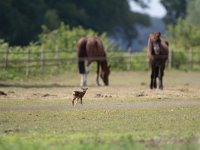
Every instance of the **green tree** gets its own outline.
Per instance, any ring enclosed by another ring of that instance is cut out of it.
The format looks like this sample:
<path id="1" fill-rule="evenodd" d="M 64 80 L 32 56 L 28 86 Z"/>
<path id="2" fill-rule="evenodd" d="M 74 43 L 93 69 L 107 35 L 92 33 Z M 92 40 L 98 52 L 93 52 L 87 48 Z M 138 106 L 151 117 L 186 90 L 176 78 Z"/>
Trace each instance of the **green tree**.
<path id="1" fill-rule="evenodd" d="M 166 16 L 164 18 L 165 23 L 168 24 L 174 24 L 176 23 L 178 18 L 181 17 L 181 18 L 185 18 L 187 14 L 187 4 L 188 0 L 161 0 L 160 2 L 162 3 L 165 8 L 167 12 Z"/>
<path id="2" fill-rule="evenodd" d="M 180 18 L 179 18 L 176 24 L 177 25 L 169 25 L 168 28 L 168 36 L 170 40 L 170 42 L 177 46 L 178 47 L 182 47 L 186 49 L 189 49 L 193 47 L 200 46 L 200 42 L 199 44 L 200 38 L 200 31 L 199 26 L 192 25 L 187 22 L 184 20 Z"/>
<path id="3" fill-rule="evenodd" d="M 67 24 L 71 27 L 82 26 L 86 29 L 92 29 L 99 33 L 108 32 L 106 33 L 110 34 L 116 33 L 119 28 L 123 35 L 127 40 L 132 41 L 132 38 L 136 37 L 137 33 L 135 29 L 136 24 L 148 25 L 150 21 L 149 20 L 148 16 L 135 13 L 130 10 L 128 0 L 81 0 L 34 0 L 30 1 L 26 0 L 0 0 L 0 38 L 2 38 L 9 42 L 12 45 L 27 45 L 31 41 L 38 40 L 38 34 L 41 33 L 41 26 L 45 25 L 52 30 L 58 27 L 62 21 Z M 142 0 L 134 0 L 142 5 Z"/>
<path id="4" fill-rule="evenodd" d="M 132 12 L 130 9 L 129 5 L 128 0 L 87 0 L 82 1 L 78 0 L 67 0 L 69 1 L 59 0 L 56 1 L 52 0 L 46 0 L 47 5 L 52 9 L 53 9 L 57 10 L 59 17 L 63 20 L 65 24 L 69 24 L 71 26 L 78 26 L 80 25 L 87 29 L 91 28 L 99 33 L 106 32 L 109 34 L 113 34 L 119 31 L 120 29 L 121 33 L 121 36 L 124 36 L 129 42 L 130 43 L 131 42 L 133 38 L 137 36 L 137 32 L 135 28 L 135 24 L 149 25 L 150 22 L 148 16 L 137 13 Z M 141 0 L 135 0 L 142 5 Z"/>
<path id="5" fill-rule="evenodd" d="M 170 41 L 171 49 L 172 47 L 173 51 L 178 51 L 178 52 L 183 55 L 178 59 L 175 58 L 176 62 L 177 60 L 181 63 L 178 64 L 184 64 L 184 58 L 187 58 L 190 70 L 191 68 L 192 70 L 193 63 L 192 65 L 193 60 L 195 61 L 199 61 L 200 58 L 199 55 L 193 56 L 193 53 L 194 51 L 199 52 L 200 42 L 199 44 L 200 38 L 200 30 L 199 26 L 193 25 L 184 20 L 180 18 L 179 18 L 176 24 L 174 25 L 169 25 L 168 28 L 168 38 Z M 188 52 L 188 53 L 185 52 L 189 51 Z M 176 58 L 176 55 L 175 56 Z M 195 59 L 197 60 L 194 60 Z"/>
<path id="6" fill-rule="evenodd" d="M 199 10 L 200 6 L 200 1 L 198 0 L 191 0 L 193 1 L 188 1 L 187 13 L 187 17 L 186 18 L 187 22 L 194 25 L 200 25 L 200 19 L 199 21 L 200 15 L 200 8 Z"/>
<path id="7" fill-rule="evenodd" d="M 45 10 L 45 3 L 41 0 L 25 1 L 27 0 L 1 0 L 0 3 L 0 38 L 3 38 L 11 44 L 17 44 L 22 45 L 26 44 L 32 40 L 36 39 L 39 32 L 41 32 L 41 28 L 40 27 L 43 22 L 44 18 L 42 14 L 44 14 Z"/>

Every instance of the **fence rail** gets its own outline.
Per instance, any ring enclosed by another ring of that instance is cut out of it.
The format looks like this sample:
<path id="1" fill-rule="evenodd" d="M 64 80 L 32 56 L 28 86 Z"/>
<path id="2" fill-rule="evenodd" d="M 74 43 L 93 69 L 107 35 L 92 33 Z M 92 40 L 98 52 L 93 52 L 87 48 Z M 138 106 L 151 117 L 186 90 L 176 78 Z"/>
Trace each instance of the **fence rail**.
<path id="1" fill-rule="evenodd" d="M 26 51 L 22 52 L 18 52 L 7 49 L 4 50 L 6 51 L 0 51 L 0 67 L 6 70 L 10 68 L 14 68 L 18 67 L 25 68 L 26 76 L 27 78 L 30 74 L 30 68 L 35 67 L 40 68 L 41 71 L 44 71 L 46 67 L 55 66 L 59 66 L 60 63 L 73 63 L 78 61 L 79 60 L 84 60 L 84 58 L 80 58 L 78 59 L 74 54 L 74 57 L 68 57 L 73 53 L 65 50 L 61 50 L 49 51 L 43 50 L 35 52 L 31 51 L 28 48 Z M 130 53 L 130 52 L 126 54 L 128 55 L 116 56 L 108 55 L 108 60 L 112 62 L 117 61 L 121 61 L 122 59 L 127 60 L 122 62 L 127 66 L 127 70 L 130 70 L 131 68 L 132 63 L 143 63 L 146 67 L 148 67 L 148 63 L 146 55 L 147 54 L 138 56 L 137 55 L 136 53 Z M 200 66 L 199 64 L 200 64 L 200 59 L 194 59 L 192 58 L 196 55 L 200 57 L 200 53 L 194 53 L 192 54 L 187 54 L 189 55 L 187 61 L 186 63 L 185 61 L 185 66 L 187 66 L 188 70 L 192 70 L 194 65 L 196 65 Z M 170 69 L 177 66 L 175 59 L 184 59 L 179 56 L 176 58 L 178 53 L 179 52 L 174 52 L 170 51 L 168 61 L 168 68 Z M 102 60 L 106 58 L 102 58 L 98 57 L 99 58 L 93 58 L 95 59 Z M 138 58 L 136 62 L 135 60 L 134 62 L 136 56 Z M 50 53 L 51 57 L 47 56 L 45 55 L 49 55 Z M 13 58 L 11 57 L 16 56 Z M 18 56 L 18 58 L 15 57 Z M 183 60 L 178 60 L 181 61 Z"/>

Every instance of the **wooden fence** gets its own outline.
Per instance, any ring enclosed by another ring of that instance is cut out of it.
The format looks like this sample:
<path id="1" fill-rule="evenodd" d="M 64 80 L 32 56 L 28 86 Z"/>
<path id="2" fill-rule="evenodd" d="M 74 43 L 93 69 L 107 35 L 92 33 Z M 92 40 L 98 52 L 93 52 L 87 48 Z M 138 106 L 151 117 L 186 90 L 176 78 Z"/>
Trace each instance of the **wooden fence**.
<path id="1" fill-rule="evenodd" d="M 30 68 L 32 67 L 36 67 L 40 68 L 41 72 L 43 72 L 45 68 L 45 67 L 52 66 L 58 66 L 59 63 L 71 61 L 69 62 L 76 62 L 78 61 L 76 56 L 72 57 L 69 58 L 70 52 L 65 50 L 60 50 L 56 49 L 55 51 L 47 51 L 43 49 L 39 50 L 41 51 L 36 52 L 30 51 L 28 48 L 26 51 L 20 52 L 15 52 L 8 49 L 5 49 L 5 51 L 0 51 L 0 55 L 1 55 L 0 59 L 0 63 L 1 63 L 0 67 L 6 70 L 12 67 L 16 67 L 10 64 L 24 63 L 19 67 L 25 67 L 26 77 L 29 77 L 30 73 Z M 117 57 L 119 56 L 113 56 L 109 57 L 108 55 L 108 60 L 120 60 L 122 57 L 128 61 L 126 61 L 127 69 L 128 70 L 132 69 L 131 68 L 131 63 L 133 63 L 135 53 L 133 53 L 129 52 L 125 57 L 125 55 L 123 56 Z M 189 59 L 187 64 L 188 66 L 188 70 L 192 70 L 193 66 L 195 63 L 199 65 L 200 64 L 200 60 L 198 61 L 193 61 L 192 56 L 192 54 L 190 54 Z M 173 68 L 173 56 L 174 52 L 170 51 L 167 65 L 169 69 Z M 147 61 L 146 55 L 143 56 L 142 55 L 140 60 L 148 66 Z M 11 55 L 17 55 L 21 56 L 17 58 L 12 58 L 8 57 Z M 49 58 L 45 57 L 48 54 L 50 54 L 54 57 Z M 65 56 L 69 56 L 67 57 L 60 57 L 62 53 Z M 32 56 L 37 54 L 37 58 L 33 58 Z M 21 57 L 22 55 L 23 57 L 23 58 Z"/>

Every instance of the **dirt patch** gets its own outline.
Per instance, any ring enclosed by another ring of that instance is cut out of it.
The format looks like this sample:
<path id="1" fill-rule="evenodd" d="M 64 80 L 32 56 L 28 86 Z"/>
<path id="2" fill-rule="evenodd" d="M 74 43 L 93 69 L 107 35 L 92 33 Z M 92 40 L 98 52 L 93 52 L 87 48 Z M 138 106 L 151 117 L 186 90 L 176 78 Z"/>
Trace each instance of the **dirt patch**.
<path id="1" fill-rule="evenodd" d="M 89 73 L 88 80 L 88 90 L 84 98 L 85 99 L 95 100 L 120 99 L 135 99 L 133 98 L 141 99 L 139 98 L 148 99 L 196 99 L 200 100 L 200 73 L 191 72 L 191 73 L 184 72 L 170 71 L 166 70 L 164 81 L 164 90 L 150 90 L 149 88 L 150 72 L 112 72 L 110 79 L 110 86 L 107 87 L 103 86 L 99 87 L 95 86 L 95 81 L 96 73 Z M 68 71 L 67 75 L 57 76 L 47 80 L 29 81 L 15 81 L 2 83 L 0 90 L 6 93 L 6 95 L 0 95 L 0 100 L 16 100 L 20 101 L 33 100 L 71 100 L 73 96 L 72 95 L 73 90 L 80 90 L 79 84 L 80 80 L 79 74 L 70 74 Z M 70 79 L 65 78 L 70 75 Z"/>
<path id="2" fill-rule="evenodd" d="M 109 98 L 113 99 L 117 98 L 118 99 L 142 98 L 153 99 L 151 98 L 160 99 L 177 99 L 185 98 L 192 99 L 196 98 L 196 99 L 200 98 L 200 89 L 196 88 L 188 87 L 170 87 L 163 90 L 151 90 L 146 87 L 144 88 L 143 86 L 139 87 L 121 86 L 111 86 L 107 87 L 101 86 L 102 87 L 91 86 L 85 95 L 84 99 L 92 99 L 96 100 L 101 99 L 109 99 Z M 29 89 L 11 87 L 9 88 L 1 88 L 1 92 L 2 91 L 6 93 L 6 95 L 0 95 L 0 100 L 68 100 L 72 99 L 72 92 L 75 90 L 80 90 L 80 87 L 70 87 L 62 88 L 58 87 L 52 88 L 27 88 Z"/>

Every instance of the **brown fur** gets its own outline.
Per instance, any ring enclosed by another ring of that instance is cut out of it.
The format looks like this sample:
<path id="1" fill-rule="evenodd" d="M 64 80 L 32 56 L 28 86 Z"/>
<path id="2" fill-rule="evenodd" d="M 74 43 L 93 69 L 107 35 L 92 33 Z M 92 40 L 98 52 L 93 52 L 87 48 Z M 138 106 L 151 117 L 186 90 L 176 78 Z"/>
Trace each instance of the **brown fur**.
<path id="1" fill-rule="evenodd" d="M 157 88 L 156 78 L 158 77 L 159 79 L 159 88 L 162 89 L 163 89 L 163 84 L 162 79 L 164 75 L 165 64 L 168 58 L 169 49 L 168 48 L 169 44 L 168 41 L 162 38 L 161 37 L 161 33 L 159 32 L 152 32 L 149 37 L 148 42 L 148 46 L 147 51 L 148 59 L 151 69 L 152 73 L 151 74 L 151 80 L 150 87 L 151 89 L 156 88 Z M 159 49 L 156 53 L 156 50 L 154 48 L 154 44 L 157 44 L 159 47 Z"/>
<path id="2" fill-rule="evenodd" d="M 98 37 L 87 37 L 89 38 L 84 37 L 82 39 L 81 37 L 77 43 L 77 49 L 79 60 L 78 64 L 79 68 L 79 72 L 80 74 L 84 74 L 86 73 L 84 65 L 84 61 L 87 60 L 87 66 L 88 66 L 94 61 L 98 62 L 97 63 L 97 79 L 96 79 L 98 82 L 99 74 L 102 79 L 105 85 L 109 85 L 109 78 L 110 70 L 110 66 L 108 66 L 107 61 L 106 53 L 102 42 L 100 38 Z"/>
<path id="3" fill-rule="evenodd" d="M 148 44 L 148 48 L 147 52 L 150 63 L 152 63 L 154 60 L 157 61 L 160 59 L 160 61 L 166 61 L 168 57 L 169 50 L 168 49 L 169 44 L 168 41 L 162 38 L 161 37 L 161 33 L 159 32 L 152 32 L 149 37 Z M 160 55 L 156 56 L 158 55 L 155 55 L 155 53 L 153 49 L 153 42 L 156 42 L 157 40 L 160 45 L 161 50 L 162 50 Z"/>
<path id="4" fill-rule="evenodd" d="M 84 96 L 88 88 L 82 88 L 83 91 L 73 91 L 73 98 L 72 103 L 73 107 L 75 103 L 74 103 L 76 99 L 78 103 L 79 98 L 82 105 L 82 99 Z"/>

